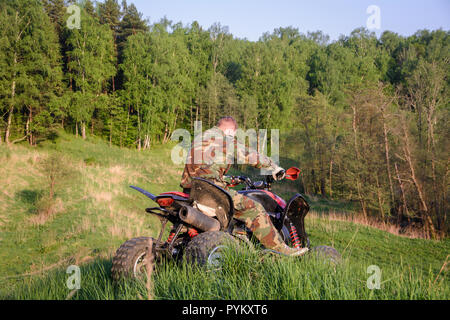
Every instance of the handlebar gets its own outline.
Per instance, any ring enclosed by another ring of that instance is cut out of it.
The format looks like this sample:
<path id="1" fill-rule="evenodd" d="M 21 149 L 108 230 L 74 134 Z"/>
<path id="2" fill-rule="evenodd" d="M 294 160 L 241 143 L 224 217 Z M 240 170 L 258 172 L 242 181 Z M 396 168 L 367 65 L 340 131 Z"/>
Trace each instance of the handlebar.
<path id="1" fill-rule="evenodd" d="M 231 176 L 231 182 L 228 186 L 235 186 L 241 184 L 245 184 L 245 189 L 268 189 L 270 190 L 272 182 L 274 181 L 274 179 L 271 175 L 267 175 L 265 181 L 252 181 L 249 177 L 245 176 Z"/>
<path id="2" fill-rule="evenodd" d="M 243 176 L 231 176 L 231 183 L 227 184 L 230 186 L 235 186 L 242 183 L 246 185 L 246 189 L 266 189 L 271 190 L 271 185 L 275 180 L 272 175 L 267 175 L 264 181 L 259 181 L 253 182 L 249 177 Z M 282 170 L 277 173 L 277 178 L 283 177 L 290 180 L 296 180 L 300 173 L 300 168 L 292 167 L 287 170 Z"/>

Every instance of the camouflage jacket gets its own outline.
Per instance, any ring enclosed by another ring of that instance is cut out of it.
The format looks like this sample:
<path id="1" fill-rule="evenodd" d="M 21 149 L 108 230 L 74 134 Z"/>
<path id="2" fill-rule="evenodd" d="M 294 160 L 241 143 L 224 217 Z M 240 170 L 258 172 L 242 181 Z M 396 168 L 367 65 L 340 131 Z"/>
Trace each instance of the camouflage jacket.
<path id="1" fill-rule="evenodd" d="M 240 144 L 235 137 L 225 136 L 222 130 L 216 126 L 204 132 L 202 138 L 196 137 L 188 153 L 184 170 L 182 176 L 181 187 L 186 188 L 191 188 L 191 177 L 199 177 L 207 179 L 222 187 L 226 187 L 226 182 L 224 176 L 236 159 L 257 168 L 265 168 L 274 171 L 278 167 L 270 158 Z"/>

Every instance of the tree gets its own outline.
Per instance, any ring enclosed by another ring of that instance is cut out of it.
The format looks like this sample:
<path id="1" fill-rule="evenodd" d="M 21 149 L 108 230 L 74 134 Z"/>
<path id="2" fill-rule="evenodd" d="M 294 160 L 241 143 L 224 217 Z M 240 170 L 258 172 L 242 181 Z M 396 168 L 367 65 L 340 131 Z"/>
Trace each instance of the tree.
<path id="1" fill-rule="evenodd" d="M 54 98 L 61 85 L 61 70 L 58 40 L 54 29 L 40 2 L 36 1 L 5 1 L 0 4 L 0 21 L 3 27 L 0 31 L 0 85 L 1 109 L 6 111 L 7 116 L 5 134 L 6 143 L 12 143 L 26 139 L 33 145 L 36 141 L 35 133 L 45 134 L 52 123 L 51 116 L 46 106 Z M 13 118 L 16 113 L 20 118 L 23 114 L 25 118 L 24 128 L 13 131 Z M 10 141 L 11 135 L 20 135 L 18 139 Z M 36 119 L 41 120 L 40 124 Z"/>
<path id="2" fill-rule="evenodd" d="M 250 45 L 246 48 L 242 65 L 242 77 L 236 83 L 239 95 L 255 95 L 258 101 L 258 122 L 261 128 L 283 127 L 287 118 L 292 110 L 295 98 L 301 91 L 300 79 L 295 77 L 294 71 L 290 68 L 289 63 L 285 58 L 282 43 L 278 40 L 270 40 L 265 42 L 258 42 Z"/>
<path id="3" fill-rule="evenodd" d="M 103 24 L 107 24 L 111 29 L 114 33 L 114 39 L 117 39 L 117 34 L 119 27 L 122 14 L 120 6 L 117 0 L 107 0 L 103 3 L 98 3 L 100 23 Z"/>
<path id="4" fill-rule="evenodd" d="M 95 109 L 100 101 L 99 96 L 103 94 L 107 91 L 107 80 L 116 74 L 113 36 L 112 32 L 108 26 L 99 24 L 98 19 L 88 14 L 86 11 L 82 10 L 81 15 L 81 23 L 84 28 L 68 30 L 67 43 L 68 48 L 67 55 L 71 61 L 68 64 L 70 77 L 73 81 L 73 89 L 74 93 L 72 96 L 73 105 L 70 112 L 71 116 L 75 120 L 76 132 L 78 132 L 78 122 L 81 126 L 81 134 L 84 140 L 86 137 L 86 124 L 90 121 Z"/>
<path id="5" fill-rule="evenodd" d="M 54 24 L 58 34 L 61 34 L 63 29 L 64 21 L 64 17 L 66 13 L 65 1 L 63 0 L 43 0 L 43 2 L 44 8 L 52 23 Z"/>
<path id="6" fill-rule="evenodd" d="M 103 3 L 98 3 L 100 23 L 108 25 L 113 33 L 114 37 L 113 39 L 114 43 L 114 56 L 117 57 L 118 55 L 118 51 L 117 44 L 118 36 L 120 21 L 122 14 L 121 9 L 120 11 L 120 6 L 116 0 L 107 0 Z M 114 75 L 111 79 L 112 91 L 114 92 L 116 88 L 115 83 L 115 78 Z"/>
<path id="7" fill-rule="evenodd" d="M 121 67 L 124 74 L 124 87 L 130 94 L 130 98 L 137 113 L 138 136 L 137 141 L 138 148 L 149 148 L 152 141 L 158 140 L 162 142 L 167 142 L 176 126 L 178 120 L 182 120 L 194 98 L 194 88 L 190 75 L 192 68 L 192 62 L 182 35 L 184 31 L 176 27 L 171 34 L 166 30 L 170 26 L 162 22 L 153 25 L 150 33 L 140 33 L 130 37 L 124 51 L 124 61 Z"/>
<path id="8" fill-rule="evenodd" d="M 185 41 L 190 57 L 192 61 L 190 73 L 190 77 L 195 87 L 193 88 L 194 92 L 194 97 L 189 108 L 189 126 L 192 132 L 194 129 L 194 121 L 200 120 L 202 114 L 200 102 L 203 90 L 205 89 L 211 77 L 212 71 L 211 65 L 209 61 L 211 48 L 211 40 L 209 32 L 204 30 L 199 25 L 195 20 L 186 31 Z"/>
<path id="9" fill-rule="evenodd" d="M 125 1 L 123 11 L 123 16 L 118 26 L 117 42 L 118 42 L 119 51 L 122 49 L 128 37 L 132 35 L 136 35 L 138 33 L 148 31 L 149 29 L 146 21 L 142 19 L 142 14 L 138 12 L 134 4 L 127 6 Z"/>

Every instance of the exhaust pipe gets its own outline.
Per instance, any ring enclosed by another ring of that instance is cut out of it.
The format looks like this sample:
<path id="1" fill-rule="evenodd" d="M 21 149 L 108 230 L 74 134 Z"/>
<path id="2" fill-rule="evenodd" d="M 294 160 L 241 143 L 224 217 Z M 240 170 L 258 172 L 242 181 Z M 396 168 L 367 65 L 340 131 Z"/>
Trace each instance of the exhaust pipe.
<path id="1" fill-rule="evenodd" d="M 180 219 L 184 222 L 193 226 L 203 231 L 220 231 L 220 225 L 219 221 L 204 214 L 195 208 L 188 206 L 182 206 L 179 212 Z"/>

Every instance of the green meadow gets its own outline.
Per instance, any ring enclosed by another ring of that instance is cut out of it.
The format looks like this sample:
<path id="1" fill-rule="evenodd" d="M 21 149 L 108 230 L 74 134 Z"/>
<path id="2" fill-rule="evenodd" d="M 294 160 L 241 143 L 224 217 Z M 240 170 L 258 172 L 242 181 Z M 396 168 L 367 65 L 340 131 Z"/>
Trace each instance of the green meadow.
<path id="1" fill-rule="evenodd" d="M 111 259 L 116 249 L 126 240 L 138 236 L 155 236 L 160 228 L 158 219 L 145 213 L 144 209 L 152 204 L 150 200 L 128 186 L 136 185 L 155 193 L 178 189 L 182 166 L 173 164 L 170 158 L 171 145 L 156 146 L 141 152 L 115 147 L 94 138 L 82 139 L 61 133 L 55 139 L 44 142 L 35 147 L 16 145 L 10 147 L 0 146 L 0 181 L 3 186 L 0 195 L 0 299 L 148 299 L 148 293 L 145 283 L 128 281 L 115 285 L 110 278 Z M 335 221 L 327 218 L 327 213 L 334 204 L 330 201 L 312 199 L 313 214 L 306 218 L 306 226 L 312 245 L 327 245 L 335 247 L 342 255 L 342 262 L 335 266 L 311 254 L 302 258 L 277 257 L 244 247 L 235 248 L 226 253 L 221 268 L 214 270 L 201 268 L 185 263 L 164 262 L 158 265 L 153 278 L 151 299 L 450 299 L 448 265 L 449 239 L 439 241 L 402 237 L 372 227 L 345 221 Z M 51 155 L 59 155 L 68 169 L 67 178 L 57 183 L 51 211 L 46 215 L 39 209 L 48 192 L 48 180 L 40 164 Z M 70 265 L 78 265 L 81 269 L 81 288 L 73 292 L 66 287 L 68 276 L 65 269 Z M 379 266 L 381 284 L 379 289 L 369 289 L 366 282 L 373 275 L 368 266 Z M 350 210 L 352 206 L 336 203 L 335 211 Z"/>

